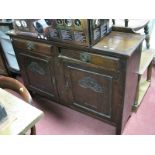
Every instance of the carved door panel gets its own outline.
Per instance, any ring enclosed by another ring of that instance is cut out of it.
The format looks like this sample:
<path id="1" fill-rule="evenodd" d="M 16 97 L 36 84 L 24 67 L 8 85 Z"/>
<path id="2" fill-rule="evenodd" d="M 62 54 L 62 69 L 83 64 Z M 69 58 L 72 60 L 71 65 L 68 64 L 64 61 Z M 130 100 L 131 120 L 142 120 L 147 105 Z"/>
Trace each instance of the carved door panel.
<path id="1" fill-rule="evenodd" d="M 57 98 L 57 94 L 55 81 L 54 72 L 54 60 L 50 57 L 44 56 L 38 55 L 40 56 L 34 55 L 28 55 L 24 53 L 20 53 L 19 56 L 21 67 L 23 77 L 26 84 L 30 89 L 38 92 L 41 94 L 49 96 L 56 99 Z"/>
<path id="2" fill-rule="evenodd" d="M 73 63 L 64 62 L 64 66 L 65 74 L 66 85 L 69 89 L 69 97 L 71 101 L 72 106 L 97 115 L 106 117 L 107 118 L 111 118 L 111 103 L 112 90 L 113 80 L 113 76 L 109 75 L 104 75 L 106 74 L 96 71 L 98 70 L 93 70 L 85 65 L 75 65 L 75 62 Z"/>

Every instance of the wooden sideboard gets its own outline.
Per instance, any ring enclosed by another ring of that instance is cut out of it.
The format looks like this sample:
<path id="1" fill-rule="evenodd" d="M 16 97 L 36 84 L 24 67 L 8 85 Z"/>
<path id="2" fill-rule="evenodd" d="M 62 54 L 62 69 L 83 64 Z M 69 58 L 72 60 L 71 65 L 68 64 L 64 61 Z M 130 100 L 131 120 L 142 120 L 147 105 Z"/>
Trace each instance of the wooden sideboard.
<path id="1" fill-rule="evenodd" d="M 136 89 L 138 85 L 138 79 L 137 70 L 138 70 L 144 36 L 135 34 L 113 31 L 94 46 L 92 47 L 84 47 L 76 45 L 66 44 L 68 43 L 41 40 L 26 36 L 22 36 L 15 34 L 13 31 L 9 33 L 12 39 L 13 45 L 21 70 L 21 74 L 24 80 L 25 85 L 29 90 L 49 98 L 49 99 L 66 106 L 106 122 L 116 127 L 116 134 L 121 134 L 122 131 L 131 113 L 131 109 L 136 97 Z"/>

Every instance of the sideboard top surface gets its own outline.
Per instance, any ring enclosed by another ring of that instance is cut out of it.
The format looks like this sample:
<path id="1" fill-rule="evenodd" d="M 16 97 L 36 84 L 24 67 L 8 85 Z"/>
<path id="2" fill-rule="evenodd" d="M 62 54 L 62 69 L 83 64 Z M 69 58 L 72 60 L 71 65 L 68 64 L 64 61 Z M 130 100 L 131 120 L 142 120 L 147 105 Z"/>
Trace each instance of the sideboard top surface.
<path id="1" fill-rule="evenodd" d="M 91 47 L 85 47 L 77 45 L 74 45 L 63 42 L 50 41 L 37 39 L 30 36 L 24 36 L 16 34 L 14 30 L 7 32 L 8 35 L 13 36 L 24 38 L 32 39 L 36 41 L 45 42 L 49 44 L 55 44 L 59 46 L 70 47 L 70 49 L 73 45 L 73 48 L 76 48 L 80 50 L 86 50 L 95 51 L 101 53 L 113 55 L 120 55 L 128 57 L 130 57 L 134 51 L 142 42 L 145 38 L 145 36 L 143 35 L 130 33 L 114 31 L 111 32 L 100 41 L 98 43 Z"/>
<path id="2" fill-rule="evenodd" d="M 144 39 L 145 38 L 144 35 L 128 33 L 113 31 L 109 34 L 110 35 L 105 36 L 102 40 L 92 47 L 94 49 L 106 51 L 120 54 L 122 55 L 131 56 L 133 51 L 135 50 Z"/>

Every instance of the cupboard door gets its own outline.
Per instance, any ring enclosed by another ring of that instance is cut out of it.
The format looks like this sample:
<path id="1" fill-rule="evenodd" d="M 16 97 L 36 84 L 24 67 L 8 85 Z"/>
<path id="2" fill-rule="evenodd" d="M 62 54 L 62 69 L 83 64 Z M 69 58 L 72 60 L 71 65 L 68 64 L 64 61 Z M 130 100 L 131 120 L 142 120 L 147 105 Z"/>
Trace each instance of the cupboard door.
<path id="1" fill-rule="evenodd" d="M 38 92 L 43 95 L 49 96 L 53 98 L 57 99 L 57 94 L 55 81 L 54 72 L 54 60 L 52 57 L 38 56 L 33 54 L 29 55 L 24 53 L 19 53 L 19 58 L 21 66 L 22 74 L 27 86 L 32 90 L 34 90 L 37 92 Z"/>
<path id="2" fill-rule="evenodd" d="M 85 65 L 75 65 L 75 62 L 73 63 L 64 62 L 64 68 L 66 85 L 69 89 L 69 97 L 72 103 L 71 104 L 76 107 L 88 112 L 90 112 L 97 115 L 106 117 L 107 118 L 111 118 L 111 111 L 112 105 L 111 101 L 113 82 L 113 76 L 111 75 L 107 75 L 103 73 L 99 72 L 95 69 L 96 70 L 93 70 Z"/>

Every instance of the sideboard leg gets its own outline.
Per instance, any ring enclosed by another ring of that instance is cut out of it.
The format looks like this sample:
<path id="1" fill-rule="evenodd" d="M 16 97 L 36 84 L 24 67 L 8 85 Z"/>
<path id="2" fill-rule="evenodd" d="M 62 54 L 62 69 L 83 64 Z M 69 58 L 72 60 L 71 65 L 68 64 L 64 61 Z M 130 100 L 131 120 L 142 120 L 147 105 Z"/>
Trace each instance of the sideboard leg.
<path id="1" fill-rule="evenodd" d="M 122 133 L 122 129 L 120 125 L 119 125 L 117 126 L 116 127 L 116 135 L 121 135 Z"/>

